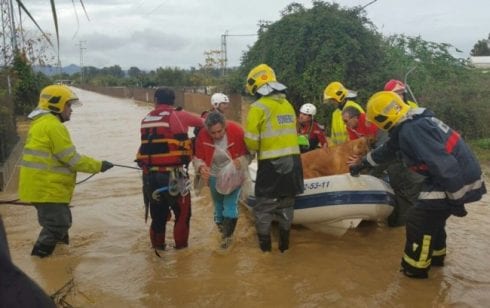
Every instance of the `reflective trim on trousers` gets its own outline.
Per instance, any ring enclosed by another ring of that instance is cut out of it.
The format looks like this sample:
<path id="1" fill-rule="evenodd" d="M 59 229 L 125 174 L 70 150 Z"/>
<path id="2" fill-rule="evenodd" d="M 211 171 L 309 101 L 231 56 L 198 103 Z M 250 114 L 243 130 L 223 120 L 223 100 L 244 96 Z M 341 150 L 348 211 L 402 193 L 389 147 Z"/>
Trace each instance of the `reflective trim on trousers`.
<path id="1" fill-rule="evenodd" d="M 403 260 L 411 266 L 415 268 L 422 269 L 426 269 L 430 266 L 431 262 L 430 258 L 429 260 L 429 255 L 431 240 L 432 237 L 429 235 L 424 235 L 421 249 L 418 260 L 416 260 L 412 258 L 406 254 L 404 254 L 403 259 Z M 417 246 L 416 248 L 416 243 L 414 243 L 413 252 L 415 252 L 418 248 Z"/>
<path id="2" fill-rule="evenodd" d="M 446 254 L 446 248 L 442 248 L 444 249 L 436 250 L 434 248 L 432 255 L 434 257 L 441 256 L 445 256 Z"/>

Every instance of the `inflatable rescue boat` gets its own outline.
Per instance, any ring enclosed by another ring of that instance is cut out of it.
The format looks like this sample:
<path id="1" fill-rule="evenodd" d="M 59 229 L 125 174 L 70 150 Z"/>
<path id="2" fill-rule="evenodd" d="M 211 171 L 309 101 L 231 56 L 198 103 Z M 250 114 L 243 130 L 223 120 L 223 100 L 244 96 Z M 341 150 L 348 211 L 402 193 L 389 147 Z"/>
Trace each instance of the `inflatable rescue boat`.
<path id="1" fill-rule="evenodd" d="M 395 204 L 393 190 L 386 182 L 370 175 L 361 175 L 355 178 L 349 174 L 343 174 L 313 178 L 304 180 L 304 193 L 296 197 L 293 224 L 300 224 L 314 230 L 342 235 L 347 229 L 357 227 L 361 221 L 384 221 L 391 213 Z M 250 194 L 246 198 L 245 204 L 250 210 L 256 205 L 256 199 L 254 195 L 254 188 L 256 173 L 256 165 L 252 164 L 250 168 L 251 184 Z"/>

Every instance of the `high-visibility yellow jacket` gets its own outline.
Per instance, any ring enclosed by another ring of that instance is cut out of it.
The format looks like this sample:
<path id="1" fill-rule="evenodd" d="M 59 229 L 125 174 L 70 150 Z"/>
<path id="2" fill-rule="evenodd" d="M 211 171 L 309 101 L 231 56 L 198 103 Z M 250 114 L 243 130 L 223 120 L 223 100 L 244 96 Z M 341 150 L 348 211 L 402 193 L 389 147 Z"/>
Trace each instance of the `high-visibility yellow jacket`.
<path id="1" fill-rule="evenodd" d="M 36 117 L 30 127 L 25 145 L 21 163 L 19 185 L 19 196 L 22 201 L 30 202 L 49 203 L 69 203 L 72 197 L 75 184 L 77 171 L 91 173 L 95 173 L 100 172 L 102 162 L 83 155 L 78 154 L 73 144 L 67 129 L 55 115 L 48 113 Z"/>
<path id="2" fill-rule="evenodd" d="M 332 115 L 332 119 L 330 137 L 330 141 L 329 145 L 342 144 L 348 140 L 348 133 L 344 122 L 342 118 L 342 110 L 347 107 L 353 107 L 357 108 L 360 112 L 364 113 L 363 109 L 360 105 L 355 102 L 351 100 L 347 100 L 342 109 L 336 108 Z"/>
<path id="3" fill-rule="evenodd" d="M 406 103 L 412 108 L 417 108 L 419 107 L 418 104 L 412 101 L 408 100 Z"/>
<path id="4" fill-rule="evenodd" d="M 300 153 L 296 128 L 296 115 L 294 109 L 284 96 L 280 94 L 262 97 L 252 104 L 248 113 L 247 118 L 245 132 L 245 142 L 250 152 L 258 152 L 258 160 L 276 158 Z"/>

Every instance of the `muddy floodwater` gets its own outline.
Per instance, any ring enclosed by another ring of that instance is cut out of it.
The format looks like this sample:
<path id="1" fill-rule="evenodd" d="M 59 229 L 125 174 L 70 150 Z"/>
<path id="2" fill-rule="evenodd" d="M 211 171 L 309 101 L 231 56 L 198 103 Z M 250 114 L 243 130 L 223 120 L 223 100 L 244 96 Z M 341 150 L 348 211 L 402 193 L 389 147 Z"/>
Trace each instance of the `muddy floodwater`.
<path id="1" fill-rule="evenodd" d="M 61 302 L 76 307 L 488 307 L 490 303 L 490 214 L 488 194 L 483 201 L 467 206 L 468 216 L 464 218 L 449 217 L 447 227 L 448 239 L 446 265 L 442 268 L 432 268 L 428 280 L 414 280 L 404 277 L 399 271 L 404 242 L 404 228 L 389 228 L 381 224 L 364 223 L 340 237 L 313 231 L 296 225 L 291 234 L 291 249 L 282 255 L 277 249 L 277 238 L 273 240 L 273 252 L 265 254 L 259 251 L 252 219 L 246 208 L 241 205 L 234 246 L 227 254 L 218 252 L 218 235 L 213 223 L 212 205 L 207 190 L 198 196 L 193 193 L 191 227 L 189 248 L 181 250 L 166 249 L 158 258 L 150 247 L 148 227 L 144 220 L 140 170 L 115 167 L 105 173 L 98 174 L 76 187 L 72 203 L 73 225 L 70 231 L 70 246 L 58 245 L 52 256 L 44 259 L 29 256 L 40 229 L 35 208 L 16 205 L 0 205 L 0 212 L 4 219 L 13 262 L 50 294 L 58 293 Z M 67 124 L 77 149 L 81 153 L 122 165 L 135 166 L 133 161 L 139 142 L 139 126 L 141 118 L 150 110 L 151 106 L 75 89 L 84 105 L 74 109 L 71 121 Z M 16 177 L 6 191 L 0 194 L 2 200 L 16 198 Z M 84 180 L 89 175 L 80 173 L 77 180 Z M 171 231 L 167 236 L 167 241 L 172 244 Z"/>

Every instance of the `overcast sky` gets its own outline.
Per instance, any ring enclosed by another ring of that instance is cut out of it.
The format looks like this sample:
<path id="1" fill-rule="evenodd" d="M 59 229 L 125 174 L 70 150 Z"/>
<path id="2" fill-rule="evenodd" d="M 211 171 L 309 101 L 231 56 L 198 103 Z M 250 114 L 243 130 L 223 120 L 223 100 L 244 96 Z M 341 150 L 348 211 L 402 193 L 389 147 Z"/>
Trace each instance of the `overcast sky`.
<path id="1" fill-rule="evenodd" d="M 78 0 L 74 1 L 76 5 L 76 12 L 71 0 L 56 0 L 61 40 L 61 49 L 60 58 L 63 66 L 80 63 L 79 41 L 84 41 L 83 60 L 85 66 L 107 67 L 118 64 L 124 69 L 134 66 L 144 69 L 154 69 L 158 67 L 175 66 L 183 68 L 198 67 L 198 63 L 204 63 L 204 51 L 221 48 L 221 35 L 227 31 L 231 35 L 256 34 L 259 20 L 276 21 L 280 18 L 280 11 L 293 1 L 285 0 L 248 0 L 244 1 L 230 0 L 83 0 L 90 20 L 85 17 Z M 366 8 L 367 16 L 384 35 L 405 34 L 411 36 L 419 35 L 425 40 L 451 44 L 462 51 L 461 57 L 467 57 L 474 44 L 479 40 L 487 38 L 490 32 L 490 0 L 379 0 Z M 55 34 L 50 7 L 48 1 L 30 0 L 22 0 L 45 32 Z M 229 66 L 239 65 L 241 53 L 254 43 L 256 36 L 229 36 L 227 40 Z M 349 7 L 368 4 L 372 0 L 338 0 L 339 5 Z M 24 28 L 36 28 L 24 14 Z M 311 7 L 311 1 L 297 1 L 307 8 Z"/>

